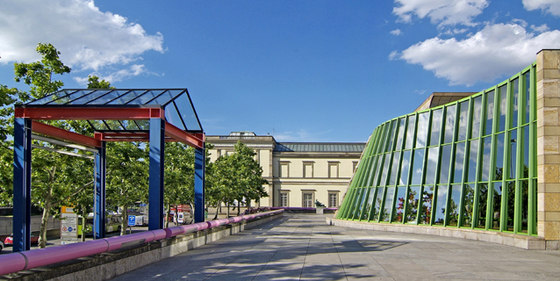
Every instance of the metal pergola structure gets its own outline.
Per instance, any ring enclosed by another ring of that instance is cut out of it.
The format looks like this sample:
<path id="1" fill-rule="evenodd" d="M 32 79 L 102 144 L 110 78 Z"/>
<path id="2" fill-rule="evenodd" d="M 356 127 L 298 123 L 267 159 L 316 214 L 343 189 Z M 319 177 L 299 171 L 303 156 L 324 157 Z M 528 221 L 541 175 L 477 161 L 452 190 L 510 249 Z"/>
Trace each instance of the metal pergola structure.
<path id="1" fill-rule="evenodd" d="M 205 142 L 204 133 L 187 89 L 64 89 L 25 104 L 15 106 L 14 137 L 14 206 L 13 229 L 14 241 L 13 252 L 30 250 L 31 194 L 31 165 L 32 133 L 77 144 L 95 149 L 94 235 L 96 239 L 105 237 L 105 187 L 106 165 L 106 141 L 149 141 L 149 230 L 163 229 L 164 147 L 165 141 L 179 141 L 195 148 L 195 179 L 194 183 L 195 199 L 195 222 L 204 222 Z M 95 133 L 93 137 L 79 134 L 40 122 L 40 120 L 86 120 Z"/>

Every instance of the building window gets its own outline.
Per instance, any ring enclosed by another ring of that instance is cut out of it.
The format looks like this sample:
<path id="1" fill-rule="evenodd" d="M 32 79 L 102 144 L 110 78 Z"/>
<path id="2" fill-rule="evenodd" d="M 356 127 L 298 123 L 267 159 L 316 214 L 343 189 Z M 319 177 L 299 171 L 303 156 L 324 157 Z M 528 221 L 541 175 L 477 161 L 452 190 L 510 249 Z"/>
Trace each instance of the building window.
<path id="1" fill-rule="evenodd" d="M 222 154 L 222 150 L 221 149 L 217 149 L 217 157 L 219 158 Z"/>
<path id="2" fill-rule="evenodd" d="M 280 207 L 289 207 L 289 201 L 288 192 L 282 191 L 280 193 Z"/>
<path id="3" fill-rule="evenodd" d="M 337 208 L 338 206 L 338 193 L 329 193 L 328 196 L 328 207 L 331 208 Z"/>
<path id="4" fill-rule="evenodd" d="M 358 161 L 353 161 L 352 165 L 353 163 L 353 167 L 352 169 L 353 173 L 355 173 L 358 166 L 359 161 L 358 163 Z"/>
<path id="5" fill-rule="evenodd" d="M 313 162 L 304 162 L 303 165 L 303 177 L 306 178 L 313 178 Z"/>
<path id="6" fill-rule="evenodd" d="M 278 177 L 282 177 L 287 178 L 289 177 L 289 162 L 280 162 L 279 169 L 279 173 Z"/>
<path id="7" fill-rule="evenodd" d="M 314 207 L 314 194 L 315 193 L 306 191 L 302 193 L 302 207 L 306 208 L 310 208 Z"/>
<path id="8" fill-rule="evenodd" d="M 339 162 L 329 162 L 328 165 L 329 168 L 328 175 L 329 178 L 338 178 L 339 176 Z"/>

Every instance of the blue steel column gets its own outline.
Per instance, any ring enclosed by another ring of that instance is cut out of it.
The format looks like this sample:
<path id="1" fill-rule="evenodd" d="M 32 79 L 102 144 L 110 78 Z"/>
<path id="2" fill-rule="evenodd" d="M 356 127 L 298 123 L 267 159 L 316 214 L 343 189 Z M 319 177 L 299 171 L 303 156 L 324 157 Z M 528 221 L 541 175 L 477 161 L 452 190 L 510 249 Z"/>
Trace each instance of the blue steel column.
<path id="1" fill-rule="evenodd" d="M 18 252 L 30 250 L 31 198 L 31 135 L 32 131 L 31 128 L 32 120 L 25 118 L 15 118 L 14 125 L 14 160 L 13 183 L 13 247 L 12 252 Z"/>
<path id="2" fill-rule="evenodd" d="M 94 223 L 93 227 L 94 235 L 94 239 L 98 239 L 105 238 L 106 230 L 105 226 L 106 214 L 105 209 L 106 211 L 106 143 L 102 141 L 102 146 L 95 155 L 95 174 L 94 205 Z"/>
<path id="3" fill-rule="evenodd" d="M 204 222 L 205 218 L 205 211 L 204 207 L 205 203 L 205 162 L 206 158 L 205 155 L 204 142 L 202 145 L 203 148 L 195 148 L 195 160 L 194 167 L 195 165 L 194 190 L 195 196 L 194 209 L 195 207 L 194 213 L 195 223 Z"/>
<path id="4" fill-rule="evenodd" d="M 164 139 L 165 121 L 160 118 L 150 118 L 150 137 L 149 158 L 150 156 L 149 165 L 149 230 L 163 229 L 163 217 L 164 207 L 163 203 L 164 181 L 164 149 L 165 143 Z"/>

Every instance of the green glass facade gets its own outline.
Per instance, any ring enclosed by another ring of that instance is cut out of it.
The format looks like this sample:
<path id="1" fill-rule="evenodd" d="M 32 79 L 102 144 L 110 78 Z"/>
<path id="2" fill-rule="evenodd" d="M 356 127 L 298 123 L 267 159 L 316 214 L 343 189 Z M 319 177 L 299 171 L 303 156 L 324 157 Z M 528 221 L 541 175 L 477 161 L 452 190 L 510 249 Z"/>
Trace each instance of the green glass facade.
<path id="1" fill-rule="evenodd" d="M 394 223 L 466 228 L 537 235 L 537 161 L 536 128 L 537 124 L 536 91 L 536 62 L 509 79 L 486 90 L 455 102 L 413 113 L 387 121 L 376 128 L 371 136 L 336 218 L 377 223 Z"/>

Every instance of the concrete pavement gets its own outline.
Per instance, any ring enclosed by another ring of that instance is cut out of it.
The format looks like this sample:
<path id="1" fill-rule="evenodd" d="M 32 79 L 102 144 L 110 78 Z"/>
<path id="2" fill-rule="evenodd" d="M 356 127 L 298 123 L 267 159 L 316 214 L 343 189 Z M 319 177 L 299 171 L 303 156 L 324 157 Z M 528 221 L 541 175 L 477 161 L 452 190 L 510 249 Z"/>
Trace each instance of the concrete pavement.
<path id="1" fill-rule="evenodd" d="M 240 233 L 123 275 L 112 280 L 280 280 L 549 280 L 560 280 L 560 251 L 545 251 L 527 250 L 491 243 L 454 238 L 412 234 L 352 229 L 326 225 L 325 215 L 303 214 L 285 214 L 283 218 Z"/>

